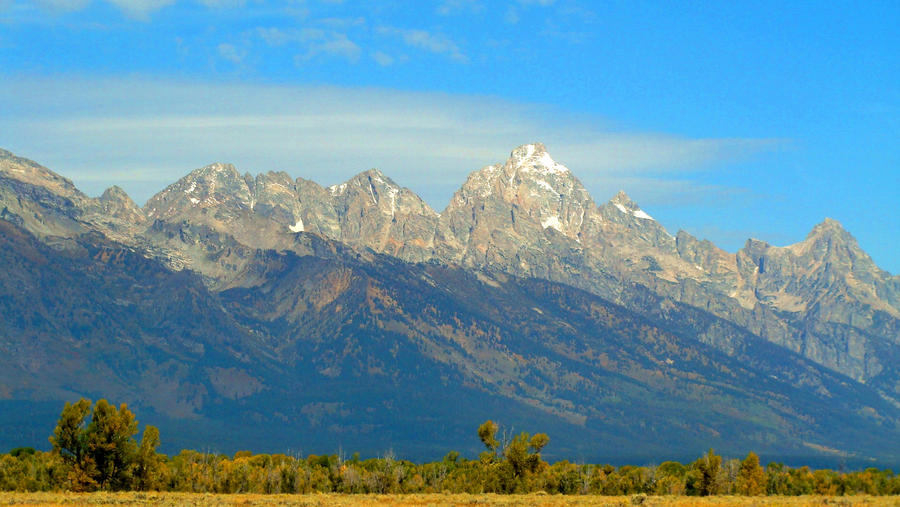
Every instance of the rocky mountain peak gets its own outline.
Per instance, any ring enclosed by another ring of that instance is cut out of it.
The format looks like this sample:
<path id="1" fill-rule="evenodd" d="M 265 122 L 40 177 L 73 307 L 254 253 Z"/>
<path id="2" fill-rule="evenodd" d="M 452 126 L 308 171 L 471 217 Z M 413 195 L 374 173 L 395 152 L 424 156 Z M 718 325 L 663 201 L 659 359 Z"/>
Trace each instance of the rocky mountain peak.
<path id="1" fill-rule="evenodd" d="M 590 197 L 583 185 L 566 166 L 555 161 L 542 143 L 534 143 L 520 146 L 512 151 L 508 160 L 501 166 L 489 166 L 479 171 L 486 181 L 490 181 L 497 190 L 510 202 L 535 199 L 548 201 L 569 200 L 584 202 L 590 201 Z"/>
<path id="2" fill-rule="evenodd" d="M 556 208 L 559 201 L 575 201 L 593 208 L 592 201 L 586 189 L 567 167 L 553 160 L 542 143 L 533 143 L 520 146 L 513 150 L 505 163 L 486 166 L 470 174 L 464 184 L 455 194 L 448 209 L 467 205 L 493 196 L 521 208 Z"/>
<path id="3" fill-rule="evenodd" d="M 244 181 L 245 179 L 237 170 L 233 164 L 217 162 L 197 169 L 188 174 L 185 180 L 189 182 L 208 182 L 213 185 L 216 183 L 233 183 L 239 181 Z"/>
<path id="4" fill-rule="evenodd" d="M 144 207 L 149 218 L 170 218 L 187 214 L 192 214 L 197 210 L 211 208 L 220 209 L 224 207 L 252 209 L 255 204 L 255 198 L 251 188 L 252 178 L 242 176 L 232 164 L 214 163 L 193 171 L 151 198 Z"/>
<path id="5" fill-rule="evenodd" d="M 521 145 L 511 152 L 508 164 L 517 171 L 526 173 L 533 172 L 540 174 L 555 174 L 568 173 L 569 169 L 553 160 L 543 144 L 539 143 Z"/>
<path id="6" fill-rule="evenodd" d="M 144 217 L 144 213 L 134 202 L 122 188 L 114 185 L 105 190 L 98 200 L 103 212 L 112 217 L 122 219 L 131 222 L 138 222 L 142 221 Z"/>
<path id="7" fill-rule="evenodd" d="M 25 158 L 19 157 L 8 151 L 0 149 L 0 174 L 7 177 L 33 185 L 44 187 L 58 195 L 72 199 L 73 198 L 80 200 L 88 198 L 79 191 L 71 181 L 35 162 Z"/>
<path id="8" fill-rule="evenodd" d="M 853 239 L 849 232 L 845 229 L 839 221 L 826 217 L 822 222 L 814 226 L 813 228 L 807 236 L 807 239 L 811 239 L 819 237 L 823 237 L 827 236 L 845 239 Z"/>
<path id="9" fill-rule="evenodd" d="M 615 209 L 622 213 L 644 220 L 654 220 L 650 215 L 645 212 L 621 189 L 609 202 Z"/>
<path id="10" fill-rule="evenodd" d="M 377 208 L 384 214 L 392 216 L 399 214 L 419 214 L 431 217 L 436 217 L 437 213 L 415 193 L 408 189 L 400 186 L 377 168 L 373 168 L 358 174 L 343 183 L 331 186 L 327 189 L 336 202 L 336 206 L 345 210 L 352 208 L 364 209 L 369 208 Z"/>
<path id="11" fill-rule="evenodd" d="M 132 240 L 136 232 L 146 221 L 146 216 L 143 210 L 134 203 L 124 190 L 117 186 L 113 186 L 106 189 L 98 199 L 92 199 L 90 205 L 86 207 L 86 213 L 83 219 L 109 237 L 126 243 Z"/>
<path id="12" fill-rule="evenodd" d="M 551 243 L 576 247 L 584 238 L 586 228 L 597 229 L 592 226 L 596 206 L 581 182 L 563 165 L 552 159 L 543 143 L 532 143 L 516 147 L 505 162 L 487 166 L 470 174 L 465 182 L 456 192 L 440 218 L 441 222 L 437 236 L 442 249 L 439 254 L 456 262 L 507 265 L 513 269 L 529 273 L 542 248 Z"/>
<path id="13" fill-rule="evenodd" d="M 92 230 L 163 261 L 174 269 L 188 268 L 201 273 L 212 288 L 232 287 L 248 272 L 257 249 L 290 250 L 307 256 L 310 238 L 328 237 L 360 252 L 373 251 L 413 262 L 432 261 L 571 284 L 644 312 L 646 297 L 625 290 L 638 284 L 666 298 L 708 311 L 844 374 L 867 379 L 885 378 L 892 396 L 900 396 L 896 374 L 882 375 L 896 353 L 883 348 L 887 342 L 896 343 L 900 320 L 900 279 L 880 271 L 841 224 L 829 218 L 815 227 L 804 242 L 778 248 L 754 239 L 733 255 L 681 231 L 675 239 L 623 191 L 598 207 L 572 172 L 554 160 L 541 143 L 531 143 L 513 149 L 508 159 L 473 172 L 441 216 L 435 213 L 420 198 L 375 169 L 364 171 L 343 183 L 328 188 L 281 172 L 242 176 L 231 164 L 212 164 L 193 171 L 148 201 L 145 218 L 121 188 L 112 187 L 96 200 L 78 193 L 69 181 L 34 163 L 0 150 L 0 214 L 0 223 L 27 229 L 39 238 L 76 238 Z M 734 351 L 727 334 L 709 331 L 703 342 Z M 667 314 L 671 305 L 659 306 Z"/>
<path id="14" fill-rule="evenodd" d="M 399 186 L 377 168 L 373 168 L 357 174 L 345 182 L 328 187 L 329 192 L 334 196 L 346 195 L 348 191 L 357 188 L 368 189 L 372 190 L 373 197 L 377 203 L 377 194 L 376 190 L 400 190 Z"/>
<path id="15" fill-rule="evenodd" d="M 101 196 L 100 195 L 100 200 L 104 202 L 127 201 L 133 202 L 125 191 L 121 187 L 114 185 L 105 190 Z"/>
<path id="16" fill-rule="evenodd" d="M 827 262 L 829 269 L 837 269 L 847 272 L 853 272 L 855 277 L 862 279 L 868 279 L 873 276 L 878 277 L 879 270 L 867 253 L 862 250 L 857 241 L 838 221 L 827 217 L 825 220 L 814 227 L 805 240 L 790 247 L 795 254 L 807 257 L 811 260 Z"/>

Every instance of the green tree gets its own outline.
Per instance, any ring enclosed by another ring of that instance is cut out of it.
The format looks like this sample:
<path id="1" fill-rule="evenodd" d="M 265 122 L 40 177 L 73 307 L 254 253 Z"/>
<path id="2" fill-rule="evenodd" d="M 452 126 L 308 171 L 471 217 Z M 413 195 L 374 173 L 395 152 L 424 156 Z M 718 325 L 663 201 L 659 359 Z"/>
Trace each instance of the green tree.
<path id="1" fill-rule="evenodd" d="M 743 495 L 757 496 L 765 494 L 766 490 L 766 478 L 764 470 L 760 465 L 758 456 L 754 452 L 749 452 L 747 456 L 741 463 L 736 483 L 737 493 Z"/>
<path id="2" fill-rule="evenodd" d="M 159 430 L 153 426 L 147 426 L 144 431 L 140 445 L 138 449 L 135 462 L 134 479 L 134 488 L 142 491 L 159 489 L 162 484 L 165 470 L 164 461 L 164 457 L 158 454 L 156 450 L 160 444 Z"/>
<path id="3" fill-rule="evenodd" d="M 484 467 L 484 488 L 488 491 L 499 491 L 510 492 L 527 491 L 536 487 L 531 479 L 542 479 L 535 476 L 539 469 L 548 468 L 547 464 L 541 460 L 540 451 L 549 443 L 549 438 L 546 434 L 540 433 L 533 436 L 525 432 L 503 442 L 497 439 L 498 425 L 489 419 L 478 428 L 478 436 L 488 450 L 480 455 L 480 461 Z"/>
<path id="4" fill-rule="evenodd" d="M 86 429 L 88 451 L 96 466 L 98 474 L 97 479 L 102 489 L 119 490 L 129 488 L 137 454 L 137 444 L 134 437 L 138 432 L 135 417 L 125 404 L 121 404 L 118 410 L 103 398 L 95 403 L 91 422 Z"/>
<path id="5" fill-rule="evenodd" d="M 525 432 L 522 432 L 511 440 L 504 450 L 503 454 L 507 462 L 512 466 L 513 472 L 515 477 L 521 477 L 527 472 L 537 472 L 542 462 L 540 454 L 541 449 L 546 446 L 549 441 L 549 437 L 545 434 L 541 433 L 532 436 Z"/>
<path id="6" fill-rule="evenodd" d="M 88 452 L 86 419 L 91 407 L 91 401 L 83 398 L 74 404 L 66 402 L 62 411 L 53 435 L 49 440 L 53 447 L 53 452 L 61 457 L 67 469 L 68 487 L 75 491 L 85 491 L 95 489 L 97 485 L 95 464 Z"/>
<path id="7" fill-rule="evenodd" d="M 134 437 L 138 432 L 134 414 L 123 403 L 118 409 L 103 399 L 97 401 L 91 410 L 91 400 L 82 399 L 73 404 L 66 402 L 50 441 L 55 454 L 60 456 L 66 468 L 68 488 L 79 491 L 91 490 L 99 488 L 113 490 L 128 489 L 132 487 L 133 474 L 138 463 L 139 449 Z M 154 428 L 145 436 L 148 449 L 147 458 L 151 450 L 155 455 L 155 448 L 158 444 L 158 431 Z M 86 423 L 87 413 L 91 414 L 90 422 Z"/>
<path id="8" fill-rule="evenodd" d="M 680 463 L 672 461 L 666 461 L 659 465 L 656 470 L 655 485 L 655 494 L 668 495 L 684 494 L 685 486 L 685 478 L 687 470 L 685 466 Z"/>
<path id="9" fill-rule="evenodd" d="M 500 445 L 500 444 L 496 437 L 498 429 L 498 425 L 491 420 L 488 420 L 479 426 L 477 432 L 480 440 L 491 453 L 495 453 Z"/>
<path id="10" fill-rule="evenodd" d="M 705 496 L 714 495 L 718 493 L 718 482 L 717 480 L 721 466 L 722 458 L 714 453 L 712 447 L 706 454 L 693 463 L 691 472 L 688 476 L 690 493 Z"/>

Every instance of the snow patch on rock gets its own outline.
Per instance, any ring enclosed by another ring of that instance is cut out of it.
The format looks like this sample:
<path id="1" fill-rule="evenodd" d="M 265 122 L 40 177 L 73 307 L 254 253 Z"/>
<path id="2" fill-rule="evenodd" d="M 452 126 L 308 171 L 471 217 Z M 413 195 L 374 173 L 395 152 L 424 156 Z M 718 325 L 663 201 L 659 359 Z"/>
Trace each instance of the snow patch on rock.
<path id="1" fill-rule="evenodd" d="M 637 210 L 633 210 L 631 214 L 637 218 L 650 220 L 654 220 L 650 215 L 639 209 L 635 209 Z"/>
<path id="2" fill-rule="evenodd" d="M 541 221 L 541 224 L 544 229 L 551 227 L 561 232 L 561 224 L 558 216 L 554 215 L 547 218 Z"/>

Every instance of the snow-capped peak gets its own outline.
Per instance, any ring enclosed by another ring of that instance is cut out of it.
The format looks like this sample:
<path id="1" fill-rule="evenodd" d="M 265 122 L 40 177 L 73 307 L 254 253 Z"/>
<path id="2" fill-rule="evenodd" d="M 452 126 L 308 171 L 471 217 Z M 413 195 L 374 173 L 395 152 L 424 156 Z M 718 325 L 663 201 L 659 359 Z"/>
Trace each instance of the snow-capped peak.
<path id="1" fill-rule="evenodd" d="M 202 167 L 191 172 L 188 176 L 191 180 L 199 179 L 211 176 L 218 176 L 224 174 L 235 177 L 241 177 L 234 166 L 235 165 L 220 162 L 216 162 L 203 167 Z"/>
<path id="2" fill-rule="evenodd" d="M 553 160 L 543 144 L 539 143 L 533 143 L 520 146 L 512 151 L 510 158 L 510 162 L 517 171 L 524 172 L 536 172 L 542 174 L 559 174 L 568 173 L 569 169 Z"/>
<path id="3" fill-rule="evenodd" d="M 610 201 L 611 204 L 622 213 L 631 215 L 639 219 L 654 220 L 651 216 L 642 210 L 640 208 L 624 191 L 620 190 Z"/>

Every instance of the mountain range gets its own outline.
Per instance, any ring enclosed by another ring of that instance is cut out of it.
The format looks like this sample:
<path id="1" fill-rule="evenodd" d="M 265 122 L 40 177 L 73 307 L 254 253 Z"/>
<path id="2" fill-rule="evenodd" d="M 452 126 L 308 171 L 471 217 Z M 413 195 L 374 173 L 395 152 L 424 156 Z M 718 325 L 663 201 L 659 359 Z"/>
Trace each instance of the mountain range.
<path id="1" fill-rule="evenodd" d="M 506 161 L 472 172 L 441 213 L 374 168 L 331 188 L 283 173 L 240 174 L 233 165 L 217 163 L 193 171 L 138 206 L 117 186 L 92 199 L 63 177 L 36 163 L 0 149 L 0 305 L 0 444 L 45 446 L 61 402 L 82 395 L 129 402 L 141 420 L 161 426 L 165 448 L 314 452 L 359 451 L 433 460 L 450 449 L 476 452 L 475 427 L 489 417 L 517 429 L 549 433 L 548 456 L 593 461 L 692 459 L 709 447 L 739 455 L 753 449 L 765 457 L 806 463 L 900 463 L 900 278 L 880 269 L 838 222 L 826 218 L 801 242 L 781 248 L 753 238 L 734 254 L 680 230 L 673 236 L 623 192 L 599 206 L 570 169 L 554 160 L 542 144 L 518 146 Z"/>

